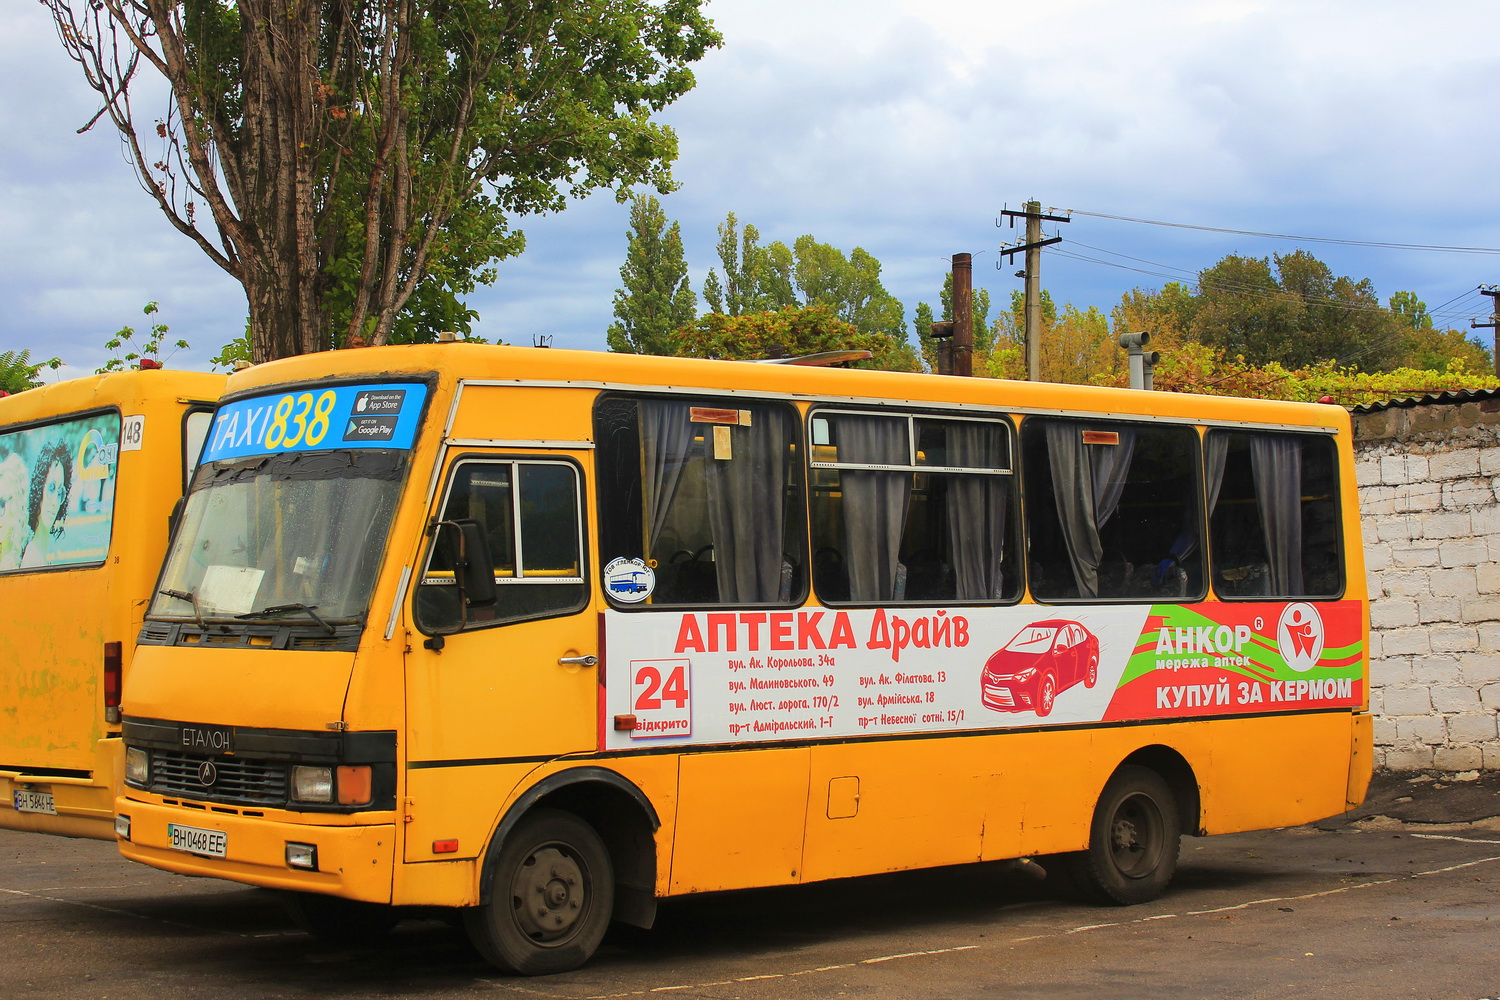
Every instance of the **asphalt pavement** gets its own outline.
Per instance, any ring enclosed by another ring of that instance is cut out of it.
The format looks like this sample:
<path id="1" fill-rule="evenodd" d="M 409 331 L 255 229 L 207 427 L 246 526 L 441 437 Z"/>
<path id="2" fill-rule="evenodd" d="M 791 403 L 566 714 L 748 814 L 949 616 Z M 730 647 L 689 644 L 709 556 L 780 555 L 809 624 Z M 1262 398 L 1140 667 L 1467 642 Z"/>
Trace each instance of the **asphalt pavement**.
<path id="1" fill-rule="evenodd" d="M 330 948 L 297 931 L 269 891 L 214 880 L 186 878 L 123 861 L 111 844 L 0 831 L 0 1000 L 196 1000 L 200 998 L 513 998 L 517 1000 L 827 1000 L 1020 1000 L 1174 1000 L 1180 998 L 1419 1000 L 1500 1000 L 1500 777 L 1496 775 L 1379 774 L 1361 808 L 1310 826 L 1184 840 L 1179 874 L 1164 898 L 1129 908 L 1082 906 L 1006 864 L 973 865 L 666 901 L 653 931 L 614 930 L 592 962 L 576 972 L 538 979 L 512 979 L 483 964 L 452 924 L 432 919 L 407 921 L 385 940 L 365 948 Z"/>
<path id="2" fill-rule="evenodd" d="M 1331 830 L 1347 825 L 1385 818 L 1416 824 L 1454 824 L 1479 823 L 1500 817 L 1500 771 L 1470 771 L 1457 774 L 1394 772 L 1375 773 L 1364 803 L 1355 810 L 1316 824 L 1320 829 Z"/>

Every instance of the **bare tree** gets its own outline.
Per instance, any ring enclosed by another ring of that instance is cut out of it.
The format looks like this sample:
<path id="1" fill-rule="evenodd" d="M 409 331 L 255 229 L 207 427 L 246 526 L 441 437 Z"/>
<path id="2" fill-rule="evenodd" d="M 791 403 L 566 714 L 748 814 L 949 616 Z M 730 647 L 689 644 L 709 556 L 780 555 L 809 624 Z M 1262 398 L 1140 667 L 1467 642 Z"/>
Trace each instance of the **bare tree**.
<path id="1" fill-rule="evenodd" d="M 244 286 L 249 305 L 254 359 L 258 361 L 345 345 L 389 343 L 398 316 L 433 269 L 457 288 L 480 266 L 521 252 L 525 237 L 509 225 L 513 217 L 562 209 L 569 199 L 603 187 L 623 194 L 634 183 L 672 190 L 668 165 L 676 153 L 675 135 L 650 117 L 692 87 L 690 65 L 720 40 L 693 0 L 43 0 L 52 13 L 63 45 L 102 100 L 101 110 L 80 132 L 106 115 L 119 131 L 143 187 L 173 225 Z M 152 71 L 165 80 L 171 96 L 159 115 L 142 115 L 131 100 L 141 75 Z"/>

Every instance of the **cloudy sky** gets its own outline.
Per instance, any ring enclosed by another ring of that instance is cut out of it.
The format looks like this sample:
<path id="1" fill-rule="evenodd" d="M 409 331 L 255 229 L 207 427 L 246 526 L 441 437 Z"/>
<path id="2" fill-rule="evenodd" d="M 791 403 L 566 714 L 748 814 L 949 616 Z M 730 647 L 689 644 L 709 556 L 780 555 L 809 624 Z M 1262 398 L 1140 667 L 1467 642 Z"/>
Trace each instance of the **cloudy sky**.
<path id="1" fill-rule="evenodd" d="M 975 281 L 1002 302 L 1022 284 L 995 251 L 1020 231 L 995 227 L 998 215 L 1028 199 L 1078 215 L 1047 230 L 1065 239 L 1043 257 L 1043 283 L 1057 301 L 1109 309 L 1129 289 L 1188 279 L 1230 251 L 1264 257 L 1304 247 L 1342 274 L 1371 279 L 1381 297 L 1412 289 L 1454 327 L 1489 314 L 1478 284 L 1500 282 L 1500 251 L 1463 253 L 1365 247 L 1358 242 L 1500 249 L 1500 136 L 1492 117 L 1500 70 L 1493 2 L 1478 0 L 1047 0 L 711 0 L 707 7 L 726 42 L 697 66 L 698 87 L 664 115 L 680 135 L 679 190 L 662 201 L 682 226 L 696 288 L 714 263 L 715 226 L 730 211 L 787 244 L 806 232 L 846 250 L 860 245 L 883 262 L 886 286 L 912 311 L 918 301 L 935 302 L 951 252 L 975 253 Z M 199 368 L 244 326 L 241 288 L 166 224 L 137 184 L 106 124 L 76 135 L 96 108 L 76 66 L 65 58 L 41 4 L 10 0 L 0 19 L 0 351 L 30 349 L 34 359 L 59 355 L 77 371 L 91 371 L 107 358 L 102 342 L 123 324 L 144 328 L 143 303 L 158 299 L 163 321 L 192 344 L 171 365 Z M 528 252 L 502 265 L 498 283 L 472 297 L 480 336 L 523 344 L 548 335 L 556 346 L 602 349 L 624 253 L 627 210 L 598 195 L 559 215 L 527 221 Z M 1099 216 L 1339 241 L 1315 243 L 1121 221 Z"/>

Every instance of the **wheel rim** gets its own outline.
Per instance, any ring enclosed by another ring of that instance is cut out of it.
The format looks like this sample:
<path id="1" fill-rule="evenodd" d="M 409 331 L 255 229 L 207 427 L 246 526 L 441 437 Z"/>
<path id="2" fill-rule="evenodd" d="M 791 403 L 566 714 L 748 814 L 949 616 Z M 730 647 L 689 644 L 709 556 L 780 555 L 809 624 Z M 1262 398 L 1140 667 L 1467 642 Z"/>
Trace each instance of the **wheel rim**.
<path id="1" fill-rule="evenodd" d="M 1110 825 L 1110 853 L 1114 868 L 1127 878 L 1138 879 L 1149 877 L 1159 866 L 1165 841 L 1165 826 L 1160 808 L 1153 798 L 1143 794 L 1133 794 L 1124 799 L 1116 809 Z"/>
<path id="2" fill-rule="evenodd" d="M 1039 714 L 1044 715 L 1049 714 L 1053 707 L 1055 699 L 1055 684 L 1050 676 L 1044 678 L 1039 700 L 1040 704 Z"/>
<path id="3" fill-rule="evenodd" d="M 554 946 L 565 942 L 581 925 L 591 904 L 588 871 L 565 846 L 556 843 L 538 846 L 517 867 L 512 879 L 511 890 L 512 914 L 520 931 L 537 945 Z"/>
<path id="4" fill-rule="evenodd" d="M 1094 686 L 1097 680 L 1097 657 L 1091 657 L 1087 666 L 1085 681 L 1085 686 L 1091 688 Z"/>

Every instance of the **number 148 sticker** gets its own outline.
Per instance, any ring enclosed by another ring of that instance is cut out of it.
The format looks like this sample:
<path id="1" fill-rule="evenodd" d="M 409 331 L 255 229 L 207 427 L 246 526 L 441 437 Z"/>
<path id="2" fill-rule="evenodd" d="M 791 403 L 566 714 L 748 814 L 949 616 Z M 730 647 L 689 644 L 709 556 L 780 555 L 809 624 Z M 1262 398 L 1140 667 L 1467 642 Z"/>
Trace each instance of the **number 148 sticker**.
<path id="1" fill-rule="evenodd" d="M 691 735 L 691 716 L 690 661 L 686 659 L 663 659 L 659 660 L 632 660 L 630 664 L 630 694 L 633 713 L 636 717 L 636 727 L 630 734 L 632 739 L 645 739 L 669 736 L 678 737 Z"/>

